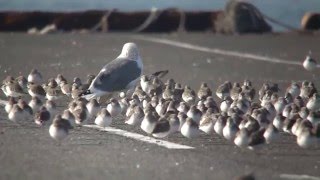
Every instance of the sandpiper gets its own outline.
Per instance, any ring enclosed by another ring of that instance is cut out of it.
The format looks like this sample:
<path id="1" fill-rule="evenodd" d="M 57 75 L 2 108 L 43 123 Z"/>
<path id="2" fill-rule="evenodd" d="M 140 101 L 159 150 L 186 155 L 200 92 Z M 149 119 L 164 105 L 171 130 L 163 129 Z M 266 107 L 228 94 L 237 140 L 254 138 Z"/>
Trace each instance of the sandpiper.
<path id="1" fill-rule="evenodd" d="M 114 117 L 118 116 L 121 112 L 122 110 L 120 105 L 117 99 L 113 98 L 112 99 L 111 97 L 110 102 L 107 106 L 107 109 L 111 116 Z"/>
<path id="2" fill-rule="evenodd" d="M 198 124 L 199 124 L 202 114 L 202 112 L 198 109 L 197 108 L 195 105 L 192 105 L 186 115 L 190 118 L 195 122 Z"/>
<path id="3" fill-rule="evenodd" d="M 180 112 L 184 112 L 182 113 L 187 114 L 187 112 L 188 112 L 190 108 L 186 102 L 180 102 L 178 108 L 176 109 Z"/>
<path id="4" fill-rule="evenodd" d="M 8 115 L 8 119 L 14 122 L 22 122 L 25 118 L 25 114 L 23 110 L 16 104 L 14 104 L 10 111 Z"/>
<path id="5" fill-rule="evenodd" d="M 311 57 L 311 51 L 309 51 L 309 54 L 308 54 L 303 62 L 303 64 L 302 64 L 304 68 L 308 71 L 312 71 L 317 68 L 317 64 L 316 60 Z"/>
<path id="6" fill-rule="evenodd" d="M 271 123 L 270 123 L 267 128 L 263 135 L 265 139 L 268 144 L 272 143 L 278 140 L 279 136 L 279 132 L 277 128 Z"/>
<path id="7" fill-rule="evenodd" d="M 69 132 L 69 129 L 72 129 L 72 127 L 69 121 L 65 119 L 62 118 L 61 115 L 57 115 L 56 117 L 55 115 L 53 122 L 50 126 L 49 131 L 50 136 L 54 139 L 58 141 L 60 141 L 66 138 Z"/>
<path id="8" fill-rule="evenodd" d="M 59 83 L 61 90 L 61 91 L 64 95 L 69 96 L 71 96 L 72 89 L 71 85 L 66 82 L 68 81 L 60 81 L 60 85 Z"/>
<path id="9" fill-rule="evenodd" d="M 283 97 L 279 97 L 275 104 L 274 105 L 275 109 L 277 112 L 278 113 L 282 113 L 284 109 L 287 104 L 286 105 L 286 101 Z"/>
<path id="10" fill-rule="evenodd" d="M 187 118 L 187 115 L 184 113 L 183 112 L 179 112 L 177 116 L 179 120 L 179 131 L 180 131 L 182 126 L 185 122 Z"/>
<path id="11" fill-rule="evenodd" d="M 23 89 L 18 83 L 19 82 L 14 81 L 10 81 L 8 82 L 1 87 L 2 90 L 7 97 L 22 97 L 26 95 L 26 94 Z"/>
<path id="12" fill-rule="evenodd" d="M 56 116 L 55 115 L 59 114 L 58 113 L 58 110 L 55 102 L 50 100 L 47 100 L 45 104 L 45 106 L 50 113 L 52 118 Z"/>
<path id="13" fill-rule="evenodd" d="M 158 120 L 158 119 L 155 113 L 151 111 L 150 111 L 146 113 L 142 121 L 140 126 L 142 130 L 149 134 L 151 134 L 153 131 L 155 127 Z"/>
<path id="14" fill-rule="evenodd" d="M 248 99 L 249 101 L 253 101 L 253 100 L 255 96 L 255 89 L 253 87 L 245 85 L 246 86 L 242 86 L 241 89 L 241 93 L 243 93 L 247 100 Z"/>
<path id="15" fill-rule="evenodd" d="M 283 129 L 284 121 L 285 121 L 285 117 L 280 113 L 279 114 L 278 113 L 274 119 L 272 124 L 280 131 Z"/>
<path id="16" fill-rule="evenodd" d="M 89 117 L 92 118 L 96 116 L 100 109 L 100 105 L 97 101 L 96 99 L 90 99 L 88 103 L 87 102 L 86 107 L 88 111 Z"/>
<path id="17" fill-rule="evenodd" d="M 308 116 L 310 112 L 307 107 L 302 107 L 299 112 L 299 116 L 304 119 L 306 119 Z"/>
<path id="18" fill-rule="evenodd" d="M 264 137 L 265 129 L 263 128 L 255 132 L 251 133 L 249 140 L 248 148 L 251 150 L 255 150 L 261 147 L 266 143 L 266 139 Z"/>
<path id="19" fill-rule="evenodd" d="M 110 114 L 106 108 L 102 108 L 98 113 L 95 119 L 94 123 L 99 126 L 101 127 L 105 127 L 110 126 L 110 125 L 112 122 L 112 118 Z"/>
<path id="20" fill-rule="evenodd" d="M 80 78 L 78 77 L 74 77 L 73 81 L 73 85 L 74 84 L 80 87 L 81 85 L 82 87 L 82 82 Z"/>
<path id="21" fill-rule="evenodd" d="M 171 131 L 170 128 L 170 124 L 167 118 L 168 117 L 163 117 L 161 118 L 157 121 L 155 126 L 152 132 L 152 135 L 155 137 L 159 138 L 163 138 L 169 135 Z"/>
<path id="22" fill-rule="evenodd" d="M 212 118 L 212 114 L 211 116 L 208 116 L 202 117 L 200 122 L 199 129 L 209 135 L 211 135 L 214 131 L 214 123 Z M 211 111 L 212 109 L 210 110 L 209 108 L 208 111 Z"/>
<path id="23" fill-rule="evenodd" d="M 73 112 L 77 106 L 77 103 L 74 99 L 72 102 L 71 100 L 69 104 L 68 105 L 68 109 L 72 114 Z"/>
<path id="24" fill-rule="evenodd" d="M 133 95 L 139 96 L 138 97 L 141 102 L 147 95 L 142 89 L 141 86 L 136 86 L 135 91 L 134 89 Z"/>
<path id="25" fill-rule="evenodd" d="M 44 89 L 41 85 L 36 84 L 32 82 L 28 84 L 28 93 L 29 93 L 31 97 L 37 97 L 41 99 L 44 99 L 46 95 L 46 93 Z"/>
<path id="26" fill-rule="evenodd" d="M 220 99 L 224 99 L 225 96 L 230 96 L 230 93 L 232 86 L 231 82 L 227 81 L 225 82 L 217 88 L 216 93 L 216 94 Z"/>
<path id="27" fill-rule="evenodd" d="M 182 135 L 188 138 L 194 138 L 199 136 L 200 134 L 199 125 L 195 122 L 194 121 L 194 120 L 188 117 L 183 125 L 182 124 L 181 131 L 180 129 Z"/>
<path id="28" fill-rule="evenodd" d="M 303 129 L 297 138 L 297 143 L 300 147 L 305 148 L 311 148 L 315 147 L 315 144 L 316 146 L 318 140 L 315 135 L 314 135 L 310 129 L 311 128 L 303 128 Z"/>
<path id="29" fill-rule="evenodd" d="M 57 84 L 61 85 L 62 82 L 67 83 L 67 81 L 65 77 L 61 74 L 58 74 L 56 78 L 55 77 L 55 82 L 56 80 Z"/>
<path id="30" fill-rule="evenodd" d="M 249 144 L 249 140 L 250 136 L 249 131 L 245 128 L 243 128 L 238 131 L 234 140 L 235 145 L 236 145 L 241 148 L 246 148 Z"/>
<path id="31" fill-rule="evenodd" d="M 88 74 L 87 77 L 86 83 L 82 84 L 81 87 L 84 91 L 85 90 L 89 89 L 90 86 L 92 82 L 95 78 L 97 76 L 90 74 Z"/>
<path id="32" fill-rule="evenodd" d="M 202 82 L 199 90 L 197 94 L 198 98 L 201 100 L 205 100 L 208 96 L 212 96 L 212 92 L 210 88 L 209 88 L 207 83 L 203 82 Z"/>
<path id="33" fill-rule="evenodd" d="M 81 125 L 85 123 L 86 123 L 87 119 L 88 121 L 89 116 L 88 111 L 85 106 L 77 106 L 75 110 L 74 109 L 73 114 L 75 118 L 75 123 L 79 125 Z"/>
<path id="34" fill-rule="evenodd" d="M 258 90 L 259 100 L 262 101 L 262 98 L 265 96 L 266 92 L 270 90 L 270 85 L 267 83 L 263 83 L 263 84 L 259 91 Z"/>
<path id="35" fill-rule="evenodd" d="M 140 79 L 140 85 L 143 91 L 147 93 L 149 93 L 150 89 L 151 83 L 150 79 L 146 76 L 148 75 L 142 75 Z"/>
<path id="36" fill-rule="evenodd" d="M 42 105 L 42 101 L 37 97 L 35 96 L 30 99 L 32 100 L 30 100 L 28 105 L 31 107 L 34 112 L 37 112 Z"/>
<path id="37" fill-rule="evenodd" d="M 309 98 L 309 99 L 306 105 L 306 106 L 308 109 L 313 111 L 318 110 L 320 109 L 320 96 L 316 93 L 315 92 L 311 98 Z"/>
<path id="38" fill-rule="evenodd" d="M 51 117 L 50 113 L 45 106 L 41 106 L 39 110 L 35 113 L 34 120 L 36 124 L 41 126 L 45 125 L 45 123 L 49 121 Z"/>
<path id="39" fill-rule="evenodd" d="M 315 126 L 320 123 L 320 112 L 318 111 L 310 111 L 309 114 L 306 119 L 310 121 L 313 125 L 314 126 Z"/>
<path id="40" fill-rule="evenodd" d="M 17 102 L 14 97 L 9 97 L 8 101 L 5 105 L 5 110 L 8 114 L 9 113 L 13 106 L 13 105 L 17 103 Z"/>
<path id="41" fill-rule="evenodd" d="M 235 124 L 234 120 L 230 117 L 228 117 L 226 123 L 226 124 L 223 129 L 223 136 L 228 140 L 229 140 L 233 141 L 236 136 L 236 134 L 239 130 L 238 126 Z"/>
<path id="42" fill-rule="evenodd" d="M 231 97 L 229 96 L 225 96 L 223 100 L 220 105 L 220 111 L 225 112 L 227 112 L 229 109 L 233 101 Z"/>
<path id="43" fill-rule="evenodd" d="M 21 86 L 23 90 L 27 90 L 27 86 L 28 82 L 26 78 L 23 76 L 18 76 L 16 79 L 17 82 L 20 86 L 20 88 Z"/>
<path id="44" fill-rule="evenodd" d="M 71 95 L 72 99 L 76 99 L 80 98 L 82 93 L 83 93 L 83 89 L 80 87 L 82 86 L 80 86 L 75 83 L 73 83 L 71 87 Z"/>
<path id="45" fill-rule="evenodd" d="M 196 95 L 195 91 L 190 88 L 189 86 L 185 86 L 184 89 L 184 91 L 182 95 L 182 99 L 187 103 L 190 104 L 194 104 L 196 99 Z"/>
<path id="46" fill-rule="evenodd" d="M 168 86 L 166 86 L 162 94 L 162 98 L 166 100 L 172 99 L 173 95 L 174 96 L 173 92 L 174 94 L 174 87 Z"/>
<path id="47" fill-rule="evenodd" d="M 26 121 L 27 120 L 31 118 L 30 117 L 34 116 L 33 115 L 33 111 L 31 107 L 25 102 L 27 101 L 24 101 L 24 100 L 20 98 L 17 103 L 22 110 L 24 111 Z"/>
<path id="48" fill-rule="evenodd" d="M 144 118 L 144 113 L 141 107 L 139 106 L 135 106 L 132 113 L 131 114 L 127 119 L 125 122 L 126 124 L 133 125 L 141 125 L 141 123 Z"/>
<path id="49" fill-rule="evenodd" d="M 129 101 L 127 97 L 124 97 L 122 98 L 118 101 L 121 108 L 121 113 L 125 113 L 126 112 L 128 107 L 129 107 Z"/>
<path id="50" fill-rule="evenodd" d="M 299 87 L 298 83 L 294 82 L 292 82 L 288 88 L 287 87 L 286 92 L 290 93 L 293 97 L 296 97 L 300 95 L 300 85 Z"/>
<path id="51" fill-rule="evenodd" d="M 240 94 L 242 90 L 240 84 L 241 83 L 235 82 L 234 83 L 231 90 L 230 91 L 230 97 L 233 99 L 231 100 L 235 100 L 238 99 L 238 95 Z"/>
<path id="52" fill-rule="evenodd" d="M 27 78 L 28 82 L 31 83 L 37 84 L 40 85 L 43 81 L 41 73 L 36 69 L 32 69 L 30 73 Z"/>
<path id="53" fill-rule="evenodd" d="M 216 124 L 215 122 L 214 129 L 215 131 L 218 135 L 223 136 L 223 130 L 225 126 L 227 120 L 227 116 L 220 115 L 217 119 Z"/>
<path id="54" fill-rule="evenodd" d="M 65 119 L 69 120 L 70 123 L 75 124 L 75 118 L 72 112 L 71 113 L 69 109 L 65 109 L 62 114 L 62 118 Z"/>
<path id="55" fill-rule="evenodd" d="M 50 84 L 47 88 L 46 93 L 46 98 L 49 100 L 54 101 L 59 99 L 62 98 L 63 94 L 60 89 L 57 89 L 56 86 L 52 86 Z"/>

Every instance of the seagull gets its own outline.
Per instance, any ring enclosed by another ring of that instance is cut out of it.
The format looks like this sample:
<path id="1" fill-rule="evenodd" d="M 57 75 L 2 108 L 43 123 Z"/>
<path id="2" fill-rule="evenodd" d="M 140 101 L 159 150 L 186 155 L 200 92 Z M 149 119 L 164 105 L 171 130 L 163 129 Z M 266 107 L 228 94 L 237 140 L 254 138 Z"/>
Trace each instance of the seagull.
<path id="1" fill-rule="evenodd" d="M 107 95 L 110 93 L 124 90 L 133 88 L 140 77 L 142 73 L 143 67 L 142 59 L 140 57 L 137 45 L 130 42 L 123 45 L 122 51 L 118 57 L 103 67 L 99 73 L 95 78 L 91 84 L 88 90 L 81 94 L 87 99 L 98 98 L 102 96 Z"/>

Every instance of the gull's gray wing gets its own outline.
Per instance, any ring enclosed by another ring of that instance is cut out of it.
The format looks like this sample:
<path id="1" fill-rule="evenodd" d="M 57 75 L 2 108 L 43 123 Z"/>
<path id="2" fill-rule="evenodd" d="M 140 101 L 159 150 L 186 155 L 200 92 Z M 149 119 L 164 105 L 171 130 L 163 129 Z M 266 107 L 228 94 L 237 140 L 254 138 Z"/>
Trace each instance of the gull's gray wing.
<path id="1" fill-rule="evenodd" d="M 138 66 L 137 62 L 123 58 L 117 58 L 103 67 L 103 68 L 92 83 L 93 83 L 94 88 L 98 89 L 102 91 L 110 92 L 123 90 L 126 89 L 127 85 L 131 82 L 135 80 L 140 77 L 142 71 Z"/>

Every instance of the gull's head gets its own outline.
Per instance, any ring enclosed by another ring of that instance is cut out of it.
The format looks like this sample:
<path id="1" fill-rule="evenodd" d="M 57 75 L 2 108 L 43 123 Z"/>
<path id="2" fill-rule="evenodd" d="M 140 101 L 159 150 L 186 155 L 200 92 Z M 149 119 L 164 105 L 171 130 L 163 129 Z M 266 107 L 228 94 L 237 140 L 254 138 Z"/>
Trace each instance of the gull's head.
<path id="1" fill-rule="evenodd" d="M 120 55 L 121 57 L 125 57 L 130 59 L 133 60 L 137 60 L 138 56 L 139 58 L 139 53 L 137 45 L 134 43 L 130 42 L 125 44 L 124 45 L 122 49 L 122 51 Z"/>

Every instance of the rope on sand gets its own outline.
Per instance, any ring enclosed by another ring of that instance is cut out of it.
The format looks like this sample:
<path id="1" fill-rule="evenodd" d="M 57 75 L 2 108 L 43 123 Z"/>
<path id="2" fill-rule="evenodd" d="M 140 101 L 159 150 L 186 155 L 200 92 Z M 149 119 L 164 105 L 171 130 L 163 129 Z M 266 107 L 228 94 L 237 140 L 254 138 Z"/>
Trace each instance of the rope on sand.
<path id="1" fill-rule="evenodd" d="M 112 10 L 106 12 L 101 18 L 99 22 L 93 27 L 89 30 L 92 31 L 97 31 L 100 27 L 102 32 L 107 32 L 109 28 L 108 21 L 109 16 L 114 12 L 114 9 L 110 9 Z"/>
<path id="2" fill-rule="evenodd" d="M 138 27 L 132 30 L 132 32 L 140 32 L 147 28 L 149 25 L 157 19 L 158 19 L 158 18 L 162 12 L 163 11 L 158 10 L 160 9 L 155 8 L 151 8 L 150 13 L 150 14 L 146 20 Z"/>

